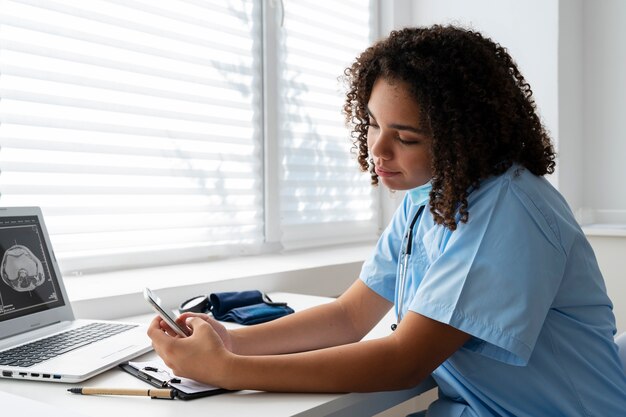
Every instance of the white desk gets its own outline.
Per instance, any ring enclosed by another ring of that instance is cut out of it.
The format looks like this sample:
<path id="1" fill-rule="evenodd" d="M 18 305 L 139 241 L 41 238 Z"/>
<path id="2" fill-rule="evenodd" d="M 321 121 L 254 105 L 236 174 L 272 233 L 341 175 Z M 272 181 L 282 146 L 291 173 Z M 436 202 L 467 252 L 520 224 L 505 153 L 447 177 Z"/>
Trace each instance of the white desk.
<path id="1" fill-rule="evenodd" d="M 67 392 L 67 388 L 79 386 L 118 387 L 148 387 L 148 385 L 119 369 L 114 368 L 80 384 L 68 384 L 0 379 L 0 391 L 26 397 L 49 404 L 54 408 L 70 411 L 79 415 L 99 417 L 145 416 L 156 417 L 178 417 L 190 415 L 239 416 L 298 416 L 302 417 L 323 416 L 364 416 L 376 414 L 426 391 L 434 386 L 434 381 L 429 380 L 410 390 L 362 394 L 358 393 L 340 394 L 303 394 L 244 391 L 224 394 L 187 401 L 175 400 L 158 400 L 145 397 L 117 396 L 82 396 Z M 287 301 L 295 311 L 330 301 L 330 298 L 281 293 L 275 293 L 270 296 L 277 301 Z M 390 313 L 366 338 L 375 338 L 387 334 L 394 317 Z M 147 315 L 131 318 L 137 322 L 145 322 L 154 316 Z M 155 357 L 154 351 L 141 356 L 138 360 L 146 360 Z"/>

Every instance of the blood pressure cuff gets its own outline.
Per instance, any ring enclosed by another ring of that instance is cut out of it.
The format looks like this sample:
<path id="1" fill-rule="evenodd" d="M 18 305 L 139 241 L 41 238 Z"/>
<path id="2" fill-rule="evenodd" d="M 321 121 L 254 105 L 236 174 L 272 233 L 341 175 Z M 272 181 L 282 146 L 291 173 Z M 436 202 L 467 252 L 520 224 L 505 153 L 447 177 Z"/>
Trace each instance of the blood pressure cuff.
<path id="1" fill-rule="evenodd" d="M 258 290 L 253 290 L 249 291 L 213 293 L 209 295 L 211 306 L 211 310 L 213 315 L 217 320 L 234 322 L 245 325 L 249 325 L 261 323 L 276 319 L 294 312 L 286 303 L 274 302 Z"/>

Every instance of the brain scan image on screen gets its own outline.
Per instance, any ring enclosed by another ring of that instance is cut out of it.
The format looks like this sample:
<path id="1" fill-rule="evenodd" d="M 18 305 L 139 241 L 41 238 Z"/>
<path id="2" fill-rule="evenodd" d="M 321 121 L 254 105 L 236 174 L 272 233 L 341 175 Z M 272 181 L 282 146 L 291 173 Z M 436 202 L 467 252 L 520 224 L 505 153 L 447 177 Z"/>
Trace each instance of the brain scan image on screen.
<path id="1" fill-rule="evenodd" d="M 42 263 L 26 246 L 20 245 L 15 245 L 6 250 L 4 255 L 0 267 L 2 278 L 4 282 L 16 291 L 21 292 L 31 291 L 43 284 L 45 281 L 44 269 Z"/>

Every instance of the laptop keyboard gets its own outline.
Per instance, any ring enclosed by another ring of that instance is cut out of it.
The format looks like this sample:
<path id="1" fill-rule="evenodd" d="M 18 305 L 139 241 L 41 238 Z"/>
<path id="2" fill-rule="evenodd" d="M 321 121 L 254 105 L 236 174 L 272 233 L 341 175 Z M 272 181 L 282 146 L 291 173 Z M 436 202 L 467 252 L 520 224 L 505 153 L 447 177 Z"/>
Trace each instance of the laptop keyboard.
<path id="1" fill-rule="evenodd" d="M 0 353 L 0 365 L 14 366 L 19 367 L 28 367 L 55 357 L 67 352 L 87 345 L 123 332 L 137 326 L 117 323 L 91 323 L 75 329 L 64 332 L 4 351 Z"/>

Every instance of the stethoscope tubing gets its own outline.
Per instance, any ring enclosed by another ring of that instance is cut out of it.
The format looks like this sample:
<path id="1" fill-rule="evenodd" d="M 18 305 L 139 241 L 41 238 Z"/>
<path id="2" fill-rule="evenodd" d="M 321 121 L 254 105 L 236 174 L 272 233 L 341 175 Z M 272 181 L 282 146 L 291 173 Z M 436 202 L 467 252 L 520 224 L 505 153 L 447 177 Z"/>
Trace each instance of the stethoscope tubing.
<path id="1" fill-rule="evenodd" d="M 408 263 L 412 250 L 413 230 L 425 207 L 425 205 L 421 205 L 411 222 L 404 238 L 405 245 L 401 253 L 399 276 L 397 290 L 398 299 L 396 305 L 396 309 L 397 323 L 401 322 L 403 316 L 404 296 L 406 281 L 406 276 L 408 267 Z M 391 325 L 394 331 L 398 324 Z"/>

